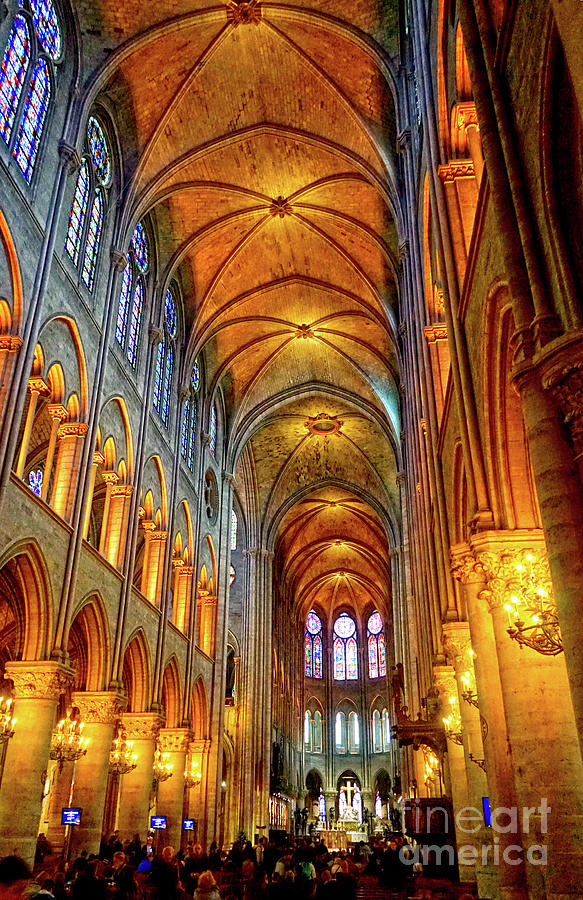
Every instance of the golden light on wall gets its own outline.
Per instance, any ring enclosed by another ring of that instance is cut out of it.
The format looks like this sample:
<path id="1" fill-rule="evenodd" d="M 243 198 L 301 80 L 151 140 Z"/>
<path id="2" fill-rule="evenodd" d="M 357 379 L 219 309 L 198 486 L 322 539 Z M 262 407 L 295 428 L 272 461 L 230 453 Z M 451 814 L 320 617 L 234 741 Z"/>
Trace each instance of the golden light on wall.
<path id="1" fill-rule="evenodd" d="M 453 695 L 449 697 L 450 710 L 450 714 L 443 718 L 444 727 L 447 739 L 461 745 L 463 744 L 463 736 L 460 711 L 457 697 Z"/>
<path id="2" fill-rule="evenodd" d="M 8 698 L 0 697 L 0 744 L 7 742 L 14 734 L 14 727 L 16 720 L 12 715 L 12 699 Z"/>
<path id="3" fill-rule="evenodd" d="M 508 616 L 508 635 L 521 646 L 526 646 L 544 655 L 557 655 L 563 651 L 562 637 L 548 572 L 548 563 L 539 556 L 527 551 L 520 562 L 516 562 L 513 583 L 508 584 L 510 596 L 504 606 Z"/>

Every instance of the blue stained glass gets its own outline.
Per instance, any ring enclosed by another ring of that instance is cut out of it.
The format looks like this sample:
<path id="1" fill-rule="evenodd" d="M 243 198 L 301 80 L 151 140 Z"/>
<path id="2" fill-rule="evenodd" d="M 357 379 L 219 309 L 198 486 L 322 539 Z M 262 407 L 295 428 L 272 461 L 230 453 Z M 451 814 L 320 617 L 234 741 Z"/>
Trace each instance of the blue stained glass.
<path id="1" fill-rule="evenodd" d="M 387 672 L 386 665 L 386 653 L 384 633 L 381 633 L 378 638 L 379 669 L 380 676 L 386 676 Z"/>
<path id="2" fill-rule="evenodd" d="M 123 275 L 119 302 L 116 329 L 116 341 L 123 347 L 126 335 L 131 285 L 132 278 L 131 267 L 128 265 L 125 269 Z"/>
<path id="3" fill-rule="evenodd" d="M 30 3 L 33 15 L 33 21 L 38 38 L 43 48 L 52 59 L 56 60 L 60 58 L 62 50 L 62 39 L 58 19 L 52 0 L 30 0 Z"/>
<path id="4" fill-rule="evenodd" d="M 181 429 L 181 456 L 186 461 L 188 457 L 189 429 L 190 423 L 190 401 L 186 400 L 183 407 L 183 411 Z"/>
<path id="5" fill-rule="evenodd" d="M 175 338 L 177 331 L 177 316 L 175 299 L 170 289 L 168 289 L 166 293 L 165 302 L 165 316 L 167 328 L 169 333 L 172 338 Z"/>
<path id="6" fill-rule="evenodd" d="M 27 182 L 30 182 L 36 160 L 51 91 L 48 65 L 45 59 L 39 59 L 35 67 L 13 151 L 13 155 Z"/>
<path id="7" fill-rule="evenodd" d="M 314 671 L 314 677 L 321 679 L 322 677 L 322 638 L 318 635 L 313 638 L 313 649 Z"/>
<path id="8" fill-rule="evenodd" d="M 162 418 L 165 424 L 168 424 L 169 416 L 169 412 L 170 398 L 174 367 L 174 361 L 172 348 L 168 348 L 166 359 L 164 382 L 164 387 L 162 403 Z"/>
<path id="9" fill-rule="evenodd" d="M 43 469 L 37 469 L 30 472 L 28 477 L 29 485 L 31 489 L 37 496 L 41 497 L 43 478 Z"/>
<path id="10" fill-rule="evenodd" d="M 217 439 L 217 416 L 216 405 L 213 403 L 211 410 L 209 424 L 209 432 L 210 438 L 209 447 L 210 453 L 214 456 L 216 451 Z"/>
<path id="11" fill-rule="evenodd" d="M 189 442 L 188 453 L 188 465 L 192 470 L 194 459 L 194 444 L 196 432 L 198 407 L 196 400 L 192 400 L 192 411 Z"/>
<path id="12" fill-rule="evenodd" d="M 142 282 L 138 279 L 134 292 L 127 348 L 127 357 L 131 365 L 135 366 L 137 355 L 137 343 L 141 318 L 141 314 L 143 301 L 143 289 Z"/>
<path id="13" fill-rule="evenodd" d="M 346 644 L 346 676 L 348 680 L 356 680 L 358 677 L 357 652 L 357 646 L 354 638 L 350 638 Z"/>
<path id="14" fill-rule="evenodd" d="M 338 637 L 334 642 L 334 676 L 335 680 L 345 680 L 346 676 L 345 646 L 343 641 Z"/>
<path id="15" fill-rule="evenodd" d="M 89 117 L 87 128 L 87 143 L 91 154 L 96 175 L 99 181 L 104 185 L 108 185 L 111 175 L 111 160 L 108 145 L 102 127 L 95 117 Z"/>
<path id="16" fill-rule="evenodd" d="M 192 389 L 196 392 L 198 391 L 200 384 L 200 374 L 198 361 L 195 361 L 191 375 L 191 383 Z"/>
<path id="17" fill-rule="evenodd" d="M 134 254 L 135 260 L 139 270 L 144 273 L 148 270 L 149 260 L 148 244 L 145 229 L 140 221 L 134 231 L 131 242 L 132 247 Z"/>
<path id="18" fill-rule="evenodd" d="M 87 164 L 83 160 L 78 176 L 70 214 L 65 247 L 74 264 L 78 264 L 81 241 L 87 208 L 87 204 L 89 189 L 89 177 Z"/>
<path id="19" fill-rule="evenodd" d="M 153 405 L 157 412 L 160 413 L 161 405 L 162 382 L 164 358 L 164 345 L 162 341 L 158 345 L 155 371 L 153 397 Z"/>
<path id="20" fill-rule="evenodd" d="M 0 70 L 0 132 L 5 142 L 9 141 L 30 57 L 30 37 L 27 23 L 23 17 L 19 15 L 15 20 L 9 35 Z"/>
<path id="21" fill-rule="evenodd" d="M 93 204 L 91 214 L 87 236 L 82 276 L 83 280 L 90 291 L 93 286 L 97 256 L 102 228 L 103 220 L 103 203 L 100 190 L 97 190 Z"/>

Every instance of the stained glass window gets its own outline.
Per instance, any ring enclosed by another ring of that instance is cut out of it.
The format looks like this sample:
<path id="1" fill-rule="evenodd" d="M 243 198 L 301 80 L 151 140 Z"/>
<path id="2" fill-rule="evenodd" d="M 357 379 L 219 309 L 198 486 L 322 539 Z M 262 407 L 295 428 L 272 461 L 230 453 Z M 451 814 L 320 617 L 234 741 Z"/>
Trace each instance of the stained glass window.
<path id="1" fill-rule="evenodd" d="M 334 642 L 334 676 L 335 680 L 346 680 L 346 674 L 345 643 L 338 637 Z"/>
<path id="2" fill-rule="evenodd" d="M 49 0 L 30 0 L 31 9 L 33 14 L 33 20 L 36 32 L 40 42 L 43 48 L 52 59 L 56 60 L 60 58 L 62 49 L 62 43 L 61 32 L 56 12 L 53 3 Z"/>
<path id="3" fill-rule="evenodd" d="M 190 400 L 187 399 L 184 403 L 181 427 L 181 455 L 184 460 L 187 461 L 188 457 L 189 433 L 190 419 Z"/>
<path id="4" fill-rule="evenodd" d="M 374 709 L 372 722 L 373 730 L 373 753 L 382 752 L 382 743 L 381 720 L 380 712 Z"/>
<path id="5" fill-rule="evenodd" d="M 314 676 L 316 678 L 322 679 L 322 638 L 317 634 L 313 639 L 313 654 Z"/>
<path id="6" fill-rule="evenodd" d="M 231 518 L 231 543 L 230 541 L 231 550 L 237 550 L 237 538 L 238 522 L 236 512 L 232 509 Z"/>
<path id="7" fill-rule="evenodd" d="M 231 586 L 234 582 L 236 578 L 236 571 L 233 565 L 230 566 L 229 582 L 229 586 Z"/>
<path id="8" fill-rule="evenodd" d="M 9 35 L 0 71 L 0 132 L 5 142 L 9 141 L 30 58 L 30 37 L 27 22 L 22 16 L 18 15 L 15 20 Z"/>
<path id="9" fill-rule="evenodd" d="M 141 273 L 147 273 L 149 262 L 149 255 L 147 237 L 143 223 L 139 222 L 136 226 L 132 237 L 131 244 L 136 264 Z"/>
<path id="10" fill-rule="evenodd" d="M 196 392 L 198 391 L 200 384 L 200 373 L 198 361 L 195 360 L 191 375 L 191 383 L 192 389 Z"/>
<path id="11" fill-rule="evenodd" d="M 41 496 L 43 480 L 43 470 L 41 468 L 34 470 L 30 471 L 28 478 L 30 488 L 37 496 Z"/>
<path id="12" fill-rule="evenodd" d="M 40 58 L 36 64 L 32 77 L 13 151 L 13 155 L 27 182 L 30 182 L 36 160 L 51 91 L 47 60 Z"/>
<path id="13" fill-rule="evenodd" d="M 101 191 L 97 188 L 93 204 L 89 224 L 86 243 L 82 275 L 83 280 L 88 288 L 92 289 L 94 281 L 96 263 L 103 221 L 103 204 Z"/>
<path id="14" fill-rule="evenodd" d="M 169 418 L 169 413 L 170 399 L 174 367 L 174 357 L 172 348 L 170 346 L 167 351 L 166 358 L 165 372 L 161 416 L 165 424 L 168 424 Z"/>
<path id="15" fill-rule="evenodd" d="M 165 319 L 169 334 L 171 338 L 175 338 L 177 331 L 177 316 L 175 299 L 170 289 L 168 289 L 166 293 L 165 302 Z"/>
<path id="16" fill-rule="evenodd" d="M 322 623 L 315 611 L 311 610 L 306 618 L 305 637 L 306 657 L 305 674 L 307 677 L 322 678 Z"/>
<path id="17" fill-rule="evenodd" d="M 313 717 L 312 728 L 312 751 L 316 753 L 322 753 L 322 717 L 320 712 L 316 710 Z"/>
<path id="18" fill-rule="evenodd" d="M 77 265 L 79 258 L 80 249 L 87 207 L 87 202 L 89 190 L 89 174 L 87 164 L 83 161 L 80 168 L 69 218 L 65 247 L 72 260 Z"/>
<path id="19" fill-rule="evenodd" d="M 127 348 L 127 357 L 131 365 L 135 366 L 137 355 L 137 343 L 140 324 L 143 299 L 143 286 L 141 280 L 138 278 L 134 291 L 128 339 Z"/>
<path id="20" fill-rule="evenodd" d="M 197 425 L 197 415 L 198 409 L 196 400 L 192 400 L 192 410 L 190 432 L 188 451 L 188 457 L 187 461 L 189 468 L 193 469 L 194 457 L 194 444 Z"/>
<path id="21" fill-rule="evenodd" d="M 358 676 L 358 651 L 356 637 L 356 625 L 353 619 L 343 612 L 337 619 L 334 625 L 334 680 L 356 680 Z"/>
<path id="22" fill-rule="evenodd" d="M 210 453 L 214 456 L 216 452 L 217 440 L 217 416 L 216 405 L 213 403 L 210 414 L 209 425 L 209 432 L 210 438 L 209 447 Z"/>
<path id="23" fill-rule="evenodd" d="M 128 265 L 124 271 L 123 275 L 119 301 L 116 328 L 116 341 L 122 346 L 124 345 L 126 336 L 129 306 L 132 276 L 131 267 Z"/>
<path id="24" fill-rule="evenodd" d="M 304 743 L 309 746 L 311 739 L 311 717 L 309 711 L 306 710 L 304 720 Z"/>
<path id="25" fill-rule="evenodd" d="M 162 382 L 164 359 L 164 345 L 161 341 L 158 345 L 154 380 L 153 399 L 153 405 L 157 412 L 160 412 L 161 406 L 162 386 Z"/>
<path id="26" fill-rule="evenodd" d="M 336 748 L 341 749 L 345 746 L 344 738 L 345 728 L 345 714 L 342 712 L 337 712 L 335 720 L 335 742 Z"/>
<path id="27" fill-rule="evenodd" d="M 91 116 L 88 121 L 87 128 L 87 142 L 88 148 L 91 154 L 96 175 L 101 184 L 106 185 L 109 183 L 111 176 L 111 161 L 109 149 L 102 127 L 95 117 Z"/>
<path id="28" fill-rule="evenodd" d="M 385 707 L 382 714 L 383 732 L 383 741 L 385 750 L 388 750 L 391 740 L 391 733 L 389 715 L 388 711 Z"/>
<path id="29" fill-rule="evenodd" d="M 386 655 L 384 631 L 382 619 L 378 611 L 374 611 L 369 618 L 368 623 L 368 644 L 369 676 L 371 679 L 386 676 Z"/>

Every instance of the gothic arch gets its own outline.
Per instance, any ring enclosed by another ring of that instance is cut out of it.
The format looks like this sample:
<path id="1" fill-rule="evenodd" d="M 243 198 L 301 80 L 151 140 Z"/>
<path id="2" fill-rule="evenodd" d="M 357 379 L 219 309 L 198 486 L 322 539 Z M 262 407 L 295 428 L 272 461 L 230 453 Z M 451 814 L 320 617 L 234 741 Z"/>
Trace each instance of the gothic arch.
<path id="1" fill-rule="evenodd" d="M 196 680 L 192 690 L 192 724 L 195 737 L 196 740 L 208 740 L 209 734 L 209 715 L 207 695 L 203 678 L 200 675 Z"/>
<path id="2" fill-rule="evenodd" d="M 128 699 L 128 712 L 143 712 L 148 709 L 151 695 L 150 653 L 148 643 L 143 629 L 137 628 L 126 644 L 123 659 L 122 679 Z"/>
<path id="3" fill-rule="evenodd" d="M 39 660 L 47 658 L 51 631 L 52 607 L 51 591 L 47 565 L 42 552 L 35 539 L 21 542 L 8 548 L 0 560 L 0 575 L 8 578 L 12 588 L 11 594 L 15 608 L 14 613 L 15 620 L 20 623 L 19 628 L 20 637 L 16 651 L 19 659 Z"/>
<path id="4" fill-rule="evenodd" d="M 109 673 L 110 646 L 108 621 L 102 598 L 97 592 L 81 602 L 75 611 L 68 631 L 67 642 L 70 657 L 76 672 L 75 685 L 76 690 L 98 691 L 105 690 Z"/>
<path id="5" fill-rule="evenodd" d="M 166 727 L 175 728 L 179 727 L 182 707 L 180 674 L 176 656 L 172 656 L 164 668 L 162 684 L 162 706 L 164 707 L 166 718 Z"/>
<path id="6" fill-rule="evenodd" d="M 1 299 L 0 333 L 18 335 L 21 327 L 23 308 L 23 291 L 21 274 L 15 245 L 3 211 L 0 209 L 0 239 L 4 252 L 4 257 L 0 269 L 2 276 L 2 283 L 6 279 L 6 288 L 3 287 Z M 9 281 L 10 291 L 7 290 Z"/>

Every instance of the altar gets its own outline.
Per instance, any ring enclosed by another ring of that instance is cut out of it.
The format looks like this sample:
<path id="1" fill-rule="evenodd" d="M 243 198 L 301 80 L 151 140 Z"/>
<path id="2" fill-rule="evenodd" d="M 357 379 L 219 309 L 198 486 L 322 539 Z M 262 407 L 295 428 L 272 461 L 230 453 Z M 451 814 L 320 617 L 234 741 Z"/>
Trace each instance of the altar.
<path id="1" fill-rule="evenodd" d="M 337 829 L 323 829 L 318 831 L 317 834 L 320 839 L 326 846 L 330 850 L 347 850 L 349 838 L 347 832 Z"/>

